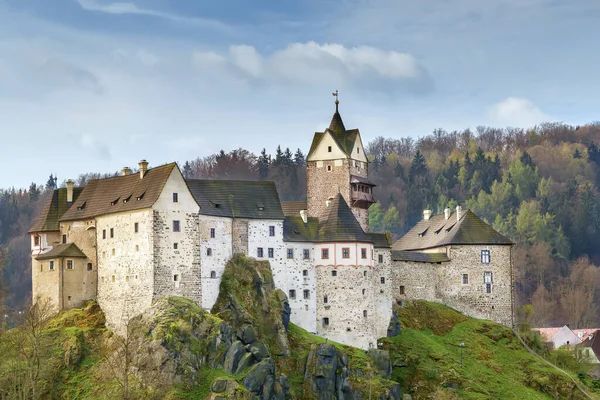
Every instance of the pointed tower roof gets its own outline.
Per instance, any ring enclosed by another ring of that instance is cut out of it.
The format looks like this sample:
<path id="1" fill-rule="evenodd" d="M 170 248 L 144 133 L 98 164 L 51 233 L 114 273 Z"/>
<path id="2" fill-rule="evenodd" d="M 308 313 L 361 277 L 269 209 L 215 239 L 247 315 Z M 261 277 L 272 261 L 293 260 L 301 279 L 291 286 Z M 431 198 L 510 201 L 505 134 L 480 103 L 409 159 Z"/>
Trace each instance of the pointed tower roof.
<path id="1" fill-rule="evenodd" d="M 330 202 L 329 206 L 325 210 L 323 215 L 319 219 L 319 228 L 317 241 L 322 242 L 362 242 L 373 243 L 373 240 L 367 236 L 352 212 L 342 195 L 339 192 Z"/>
<path id="2" fill-rule="evenodd" d="M 345 130 L 346 129 L 339 111 L 339 101 L 336 99 L 336 109 L 329 126 L 324 132 L 316 132 L 313 139 L 307 158 L 311 156 L 318 146 L 323 137 L 324 137 L 328 131 L 342 150 L 347 155 L 351 155 L 357 138 L 360 134 L 358 129 Z"/>

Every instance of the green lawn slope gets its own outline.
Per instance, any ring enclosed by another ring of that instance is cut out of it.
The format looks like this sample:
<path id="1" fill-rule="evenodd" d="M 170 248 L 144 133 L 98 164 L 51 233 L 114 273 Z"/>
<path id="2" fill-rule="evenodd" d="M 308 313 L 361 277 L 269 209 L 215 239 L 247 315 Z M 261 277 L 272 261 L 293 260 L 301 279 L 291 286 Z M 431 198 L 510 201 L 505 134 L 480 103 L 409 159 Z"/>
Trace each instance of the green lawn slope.
<path id="1" fill-rule="evenodd" d="M 568 377 L 525 350 L 519 340 L 510 329 L 489 321 L 469 318 L 441 304 L 416 301 L 396 309 L 404 329 L 398 336 L 382 339 L 383 347 L 391 353 L 393 366 L 393 379 L 401 384 L 404 393 L 412 394 L 413 399 L 437 398 L 442 399 L 587 399 Z M 464 343 L 461 365 L 461 343 Z"/>

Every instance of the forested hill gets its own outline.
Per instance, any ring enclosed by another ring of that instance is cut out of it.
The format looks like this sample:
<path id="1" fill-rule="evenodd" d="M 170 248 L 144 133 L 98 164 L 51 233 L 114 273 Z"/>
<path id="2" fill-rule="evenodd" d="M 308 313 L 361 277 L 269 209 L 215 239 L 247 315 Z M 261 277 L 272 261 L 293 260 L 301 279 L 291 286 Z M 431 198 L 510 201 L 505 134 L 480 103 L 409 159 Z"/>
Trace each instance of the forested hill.
<path id="1" fill-rule="evenodd" d="M 388 230 L 399 237 L 419 220 L 425 207 L 441 213 L 445 207 L 453 208 L 458 204 L 471 209 L 499 231 L 515 241 L 514 260 L 519 304 L 533 304 L 534 311 L 533 324 L 541 326 L 568 324 L 572 327 L 600 327 L 600 265 L 600 149 L 600 122 L 577 127 L 560 124 L 543 124 L 532 129 L 478 127 L 475 131 L 468 130 L 449 132 L 439 129 L 420 139 L 379 137 L 367 144 L 370 161 L 370 179 L 379 185 L 374 192 L 379 202 L 370 208 L 371 229 L 377 231 Z M 4 277 L 0 281 L 7 305 L 13 310 L 21 308 L 30 292 L 29 239 L 25 235 L 55 185 L 53 178 L 44 185 L 31 184 L 28 190 L 0 189 L 0 266 Z M 282 201 L 303 199 L 306 192 L 305 155 L 301 152 L 278 148 L 272 156 L 265 150 L 259 155 L 239 149 L 179 163 L 187 178 L 236 179 L 261 179 L 276 180 Z M 83 185 L 88 180 L 102 175 L 88 174 L 79 177 L 78 184 Z"/>

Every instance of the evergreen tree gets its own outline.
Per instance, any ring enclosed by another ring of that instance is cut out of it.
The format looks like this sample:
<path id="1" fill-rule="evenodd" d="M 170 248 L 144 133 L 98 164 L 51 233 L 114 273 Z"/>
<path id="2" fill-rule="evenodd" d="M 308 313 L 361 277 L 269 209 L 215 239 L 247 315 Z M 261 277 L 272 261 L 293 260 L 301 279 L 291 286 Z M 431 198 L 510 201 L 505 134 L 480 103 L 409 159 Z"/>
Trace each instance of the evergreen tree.
<path id="1" fill-rule="evenodd" d="M 276 151 L 275 157 L 272 163 L 273 166 L 277 166 L 282 164 L 284 159 L 284 154 L 282 150 L 280 145 L 278 145 Z"/>
<path id="2" fill-rule="evenodd" d="M 306 161 L 305 162 L 305 157 L 302 151 L 298 148 L 294 155 L 294 164 L 299 167 L 304 166 Z"/>
<path id="3" fill-rule="evenodd" d="M 29 201 L 32 202 L 36 202 L 39 197 L 41 191 L 38 186 L 34 183 L 32 182 L 29 188 L 28 195 L 29 193 Z"/>
<path id="4" fill-rule="evenodd" d="M 191 177 L 192 172 L 191 163 L 190 165 L 189 161 L 186 161 L 183 166 L 182 173 L 185 179 L 190 179 Z"/>
<path id="5" fill-rule="evenodd" d="M 56 189 L 56 178 L 52 175 L 54 174 L 50 174 L 49 178 L 46 184 L 46 189 L 48 190 L 52 190 Z"/>
<path id="6" fill-rule="evenodd" d="M 258 162 L 258 166 L 259 176 L 260 180 L 264 180 L 268 177 L 271 160 L 271 159 L 270 155 L 268 155 L 265 148 L 263 148 L 257 162 Z"/>
<path id="7" fill-rule="evenodd" d="M 527 151 L 524 151 L 521 155 L 520 160 L 522 164 L 526 166 L 530 166 L 533 170 L 534 169 L 536 165 L 535 163 Z"/>
<path id="8" fill-rule="evenodd" d="M 289 148 L 286 148 L 285 152 L 284 152 L 282 161 L 285 166 L 292 166 L 294 161 L 293 156 Z"/>
<path id="9" fill-rule="evenodd" d="M 575 149 L 574 153 L 573 154 L 573 158 L 578 159 L 582 158 L 581 154 L 578 149 Z"/>

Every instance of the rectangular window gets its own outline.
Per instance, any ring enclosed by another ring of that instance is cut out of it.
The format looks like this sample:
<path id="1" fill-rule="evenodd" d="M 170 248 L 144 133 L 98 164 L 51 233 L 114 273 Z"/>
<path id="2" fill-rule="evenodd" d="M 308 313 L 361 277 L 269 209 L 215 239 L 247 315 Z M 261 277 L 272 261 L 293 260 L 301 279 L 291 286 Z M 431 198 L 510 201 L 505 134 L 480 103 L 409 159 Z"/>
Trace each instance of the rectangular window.
<path id="1" fill-rule="evenodd" d="M 332 146 L 328 146 L 328 152 L 332 152 Z"/>
<path id="2" fill-rule="evenodd" d="M 274 249 L 272 248 L 268 248 L 268 258 L 273 258 L 274 256 Z"/>
<path id="3" fill-rule="evenodd" d="M 329 324 L 329 318 L 326 317 L 322 319 L 322 325 L 324 326 L 328 326 Z"/>
<path id="4" fill-rule="evenodd" d="M 139 224 L 140 223 L 136 222 L 134 224 L 134 233 L 138 233 L 139 231 Z"/>
<path id="5" fill-rule="evenodd" d="M 328 296 L 324 296 L 323 301 L 323 303 L 327 304 L 328 302 Z"/>
<path id="6" fill-rule="evenodd" d="M 365 317 L 365 319 L 368 315 L 367 310 L 363 310 L 363 317 Z"/>
<path id="7" fill-rule="evenodd" d="M 306 288 L 303 292 L 303 295 L 304 299 L 309 299 L 310 297 L 310 291 L 307 289 Z"/>
<path id="8" fill-rule="evenodd" d="M 92 271 L 93 267 L 92 263 L 87 263 L 87 271 Z"/>
<path id="9" fill-rule="evenodd" d="M 110 238 L 114 238 L 114 228 L 110 228 Z"/>
<path id="10" fill-rule="evenodd" d="M 303 252 L 303 259 L 306 260 L 310 259 L 310 250 L 308 249 L 304 249 Z"/>
<path id="11" fill-rule="evenodd" d="M 492 285 L 488 283 L 487 285 L 486 283 L 486 293 L 492 293 Z"/>
<path id="12" fill-rule="evenodd" d="M 173 232 L 180 232 L 180 221 L 176 220 L 174 220 L 173 223 Z"/>
<path id="13" fill-rule="evenodd" d="M 37 235 L 35 235 L 34 238 L 34 246 L 36 246 L 36 247 L 40 245 L 40 237 Z"/>
<path id="14" fill-rule="evenodd" d="M 381 277 L 380 280 L 381 284 L 385 284 L 385 277 Z"/>
<path id="15" fill-rule="evenodd" d="M 102 232 L 103 239 L 106 239 L 107 235 L 106 236 L 106 231 L 105 228 Z"/>
<path id="16" fill-rule="evenodd" d="M 468 274 L 463 274 L 462 277 L 462 283 L 465 285 L 469 283 L 468 278 Z"/>
<path id="17" fill-rule="evenodd" d="M 367 259 L 367 249 L 365 248 L 361 248 L 361 258 L 363 259 Z"/>
<path id="18" fill-rule="evenodd" d="M 173 249 L 176 250 L 178 249 L 178 243 L 173 243 Z"/>
<path id="19" fill-rule="evenodd" d="M 54 261 L 50 261 L 49 264 L 49 270 L 52 270 L 50 271 L 54 270 Z"/>
<path id="20" fill-rule="evenodd" d="M 294 299 L 296 298 L 296 291 L 294 290 L 289 290 L 289 298 Z"/>
<path id="21" fill-rule="evenodd" d="M 381 263 L 379 264 L 383 263 L 383 256 L 384 255 L 380 254 L 378 256 L 378 263 Z"/>
<path id="22" fill-rule="evenodd" d="M 288 259 L 292 259 L 294 258 L 293 249 L 289 248 L 288 250 L 287 248 L 287 257 Z"/>
<path id="23" fill-rule="evenodd" d="M 265 255 L 263 253 L 263 249 L 262 247 L 258 247 L 260 248 L 257 248 L 257 257 L 261 258 Z"/>
<path id="24" fill-rule="evenodd" d="M 399 290 L 400 294 L 400 295 L 404 295 L 405 293 L 405 286 L 400 286 Z"/>
<path id="25" fill-rule="evenodd" d="M 332 275 L 333 276 L 337 276 L 337 271 L 336 270 L 332 270 L 331 276 Z"/>
<path id="26" fill-rule="evenodd" d="M 328 259 L 329 257 L 329 249 L 322 249 L 322 257 L 320 258 L 324 259 Z"/>
<path id="27" fill-rule="evenodd" d="M 345 258 L 350 258 L 350 249 L 348 248 L 342 248 L 342 257 Z"/>
<path id="28" fill-rule="evenodd" d="M 212 248 L 207 248 L 207 256 L 212 256 Z"/>
<path id="29" fill-rule="evenodd" d="M 64 234 L 62 236 L 62 243 L 65 244 L 66 244 L 67 240 L 67 236 L 68 235 Z"/>
<path id="30" fill-rule="evenodd" d="M 178 202 L 178 193 L 173 193 L 173 202 L 176 203 Z"/>
<path id="31" fill-rule="evenodd" d="M 490 251 L 488 250 L 482 250 L 481 253 L 481 262 L 484 264 L 489 264 L 490 262 Z"/>
<path id="32" fill-rule="evenodd" d="M 492 272 L 487 271 L 485 272 L 484 273 L 484 283 L 489 284 L 493 283 L 493 279 Z"/>
<path id="33" fill-rule="evenodd" d="M 66 265 L 66 269 L 68 270 L 72 270 L 73 268 L 73 260 L 67 260 Z"/>
<path id="34" fill-rule="evenodd" d="M 174 282 L 178 282 L 180 279 L 180 278 L 179 274 L 174 274 L 173 276 L 173 280 Z"/>
<path id="35" fill-rule="evenodd" d="M 269 236 L 273 237 L 274 235 L 275 237 L 275 226 L 269 226 Z"/>
<path id="36" fill-rule="evenodd" d="M 303 270 L 303 276 L 306 276 L 304 277 L 308 276 L 308 270 L 304 269 L 306 270 Z"/>
<path id="37" fill-rule="evenodd" d="M 210 228 L 210 238 L 215 238 L 215 228 Z"/>

